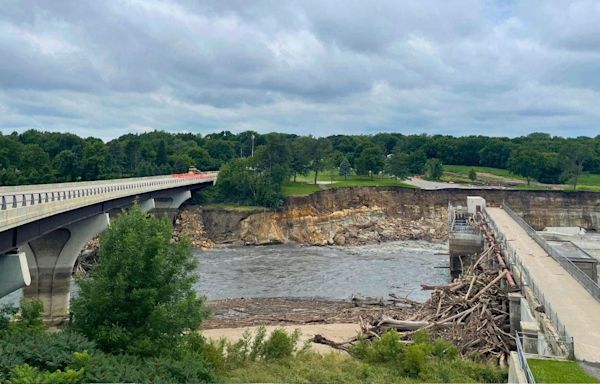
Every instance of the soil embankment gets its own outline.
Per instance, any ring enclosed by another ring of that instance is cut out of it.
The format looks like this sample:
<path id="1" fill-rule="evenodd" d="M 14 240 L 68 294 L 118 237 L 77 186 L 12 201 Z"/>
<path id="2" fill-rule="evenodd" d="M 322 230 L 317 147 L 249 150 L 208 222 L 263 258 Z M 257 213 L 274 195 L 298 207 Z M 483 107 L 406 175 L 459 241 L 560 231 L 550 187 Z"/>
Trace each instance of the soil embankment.
<path id="1" fill-rule="evenodd" d="M 600 194 L 589 192 L 495 190 L 486 189 L 476 190 L 449 189 L 441 190 L 423 190 L 388 187 L 357 187 L 320 191 L 308 196 L 289 198 L 283 208 L 278 211 L 240 212 L 216 208 L 189 207 L 184 210 L 185 222 L 199 223 L 203 230 L 188 229 L 189 225 L 177 225 L 178 231 L 191 237 L 194 242 L 209 246 L 211 241 L 218 244 L 259 245 L 295 242 L 308 245 L 333 245 L 362 244 L 398 240 L 446 241 L 448 235 L 447 220 L 447 203 L 465 204 L 467 195 L 484 196 L 489 204 L 500 205 L 504 200 L 538 230 L 548 226 L 579 226 L 589 230 L 598 230 L 600 226 Z"/>

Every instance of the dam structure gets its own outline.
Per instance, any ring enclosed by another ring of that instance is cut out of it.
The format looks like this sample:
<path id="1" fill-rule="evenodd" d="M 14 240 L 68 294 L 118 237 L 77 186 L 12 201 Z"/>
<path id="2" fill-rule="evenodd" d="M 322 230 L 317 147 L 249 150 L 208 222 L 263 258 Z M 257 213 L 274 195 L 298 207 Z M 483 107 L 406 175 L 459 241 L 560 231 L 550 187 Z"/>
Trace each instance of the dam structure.
<path id="1" fill-rule="evenodd" d="M 39 298 L 44 305 L 46 320 L 58 324 L 69 316 L 69 291 L 73 267 L 84 245 L 108 227 L 111 216 L 136 204 L 144 211 L 173 218 L 182 204 L 191 197 L 191 192 L 214 184 L 218 172 L 208 172 L 196 174 L 179 174 L 149 177 L 53 184 L 0 187 L 0 297 L 23 287 L 25 297 Z"/>
<path id="2" fill-rule="evenodd" d="M 536 231 L 506 203 L 495 206 L 487 206 L 485 200 L 479 197 L 467 197 L 467 207 L 456 206 L 449 209 L 450 232 L 449 236 L 450 264 L 453 274 L 460 273 L 460 267 L 470 261 L 469 257 L 480 251 L 481 234 L 474 229 L 466 230 L 464 224 L 456 224 L 478 215 L 482 218 L 499 244 L 518 288 L 508 292 L 511 303 L 511 333 L 517 331 L 527 335 L 527 342 L 523 344 L 527 353 L 540 353 L 543 340 L 559 344 L 572 343 L 572 352 L 577 360 L 596 363 L 600 363 L 600 288 L 598 284 L 597 260 L 571 241 L 547 240 Z M 563 350 L 570 348 L 563 345 Z M 554 349 L 560 349 L 555 344 Z"/>

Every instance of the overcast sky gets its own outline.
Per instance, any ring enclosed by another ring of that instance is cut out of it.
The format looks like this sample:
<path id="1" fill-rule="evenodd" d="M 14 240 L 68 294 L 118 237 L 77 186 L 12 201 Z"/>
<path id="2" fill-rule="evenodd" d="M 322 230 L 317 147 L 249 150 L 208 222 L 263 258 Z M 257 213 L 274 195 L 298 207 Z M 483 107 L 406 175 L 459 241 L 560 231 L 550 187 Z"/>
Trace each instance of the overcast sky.
<path id="1" fill-rule="evenodd" d="M 109 139 L 125 133 L 153 130 L 204 133 L 226 130 L 237 132 L 251 129 L 261 132 L 276 131 L 319 135 L 388 132 L 465 135 L 470 134 L 517 136 L 538 130 L 561 136 L 600 135 L 600 1 L 521 1 L 499 0 L 380 1 L 370 0 L 267 1 L 231 0 L 200 1 L 114 0 L 0 0 L 0 130 L 5 134 L 28 129 L 55 130 Z"/>

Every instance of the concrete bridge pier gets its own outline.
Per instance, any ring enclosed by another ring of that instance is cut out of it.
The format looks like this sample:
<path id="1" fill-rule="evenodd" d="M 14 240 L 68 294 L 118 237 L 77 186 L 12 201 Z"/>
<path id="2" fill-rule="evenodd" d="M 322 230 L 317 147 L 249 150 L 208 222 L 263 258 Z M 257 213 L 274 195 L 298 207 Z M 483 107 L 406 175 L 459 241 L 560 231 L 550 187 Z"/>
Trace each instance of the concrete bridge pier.
<path id="1" fill-rule="evenodd" d="M 31 282 L 31 278 L 28 267 L 25 253 L 21 252 L 14 252 L 0 255 L 0 297 L 4 296 L 21 288 L 28 286 Z"/>
<path id="2" fill-rule="evenodd" d="M 167 196 L 155 198 L 155 208 L 151 211 L 155 216 L 160 217 L 166 214 L 171 221 L 173 221 L 177 215 L 180 206 L 187 200 L 191 198 L 191 190 L 186 190 L 184 191 L 179 191 Z"/>
<path id="3" fill-rule="evenodd" d="M 30 241 L 19 249 L 26 254 L 32 283 L 24 289 L 24 297 L 39 298 L 44 305 L 45 316 L 48 321 L 57 325 L 68 318 L 69 310 L 71 275 L 77 258 L 86 243 L 106 229 L 110 221 L 108 213 L 103 213 L 74 223 L 62 228 L 53 231 L 43 236 Z"/>
<path id="4" fill-rule="evenodd" d="M 153 198 L 143 199 L 136 200 L 142 212 L 145 213 L 152 211 L 156 208 L 155 199 Z M 117 219 L 123 210 L 127 211 L 132 207 L 129 206 L 125 208 L 117 208 L 109 211 L 109 215 L 111 219 Z"/>

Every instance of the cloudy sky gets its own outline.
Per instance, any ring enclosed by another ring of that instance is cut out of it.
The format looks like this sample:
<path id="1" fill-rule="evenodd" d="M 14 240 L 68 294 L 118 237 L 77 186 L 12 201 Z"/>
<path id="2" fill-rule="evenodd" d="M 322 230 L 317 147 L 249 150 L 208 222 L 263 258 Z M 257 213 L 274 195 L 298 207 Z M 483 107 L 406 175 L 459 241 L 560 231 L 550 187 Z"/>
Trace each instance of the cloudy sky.
<path id="1" fill-rule="evenodd" d="M 129 132 L 158 130 L 205 133 L 223 130 L 237 132 L 251 129 L 261 132 L 277 131 L 312 134 L 396 132 L 463 135 L 474 134 L 516 136 L 539 130 L 561 136 L 600 135 L 600 1 L 421 0 L 409 1 L 346 0 L 260 1 L 234 0 L 197 1 L 155 0 L 0 0 L 0 131 L 6 133 L 31 129 L 65 131 L 108 139 Z"/>

